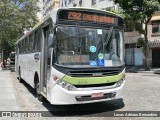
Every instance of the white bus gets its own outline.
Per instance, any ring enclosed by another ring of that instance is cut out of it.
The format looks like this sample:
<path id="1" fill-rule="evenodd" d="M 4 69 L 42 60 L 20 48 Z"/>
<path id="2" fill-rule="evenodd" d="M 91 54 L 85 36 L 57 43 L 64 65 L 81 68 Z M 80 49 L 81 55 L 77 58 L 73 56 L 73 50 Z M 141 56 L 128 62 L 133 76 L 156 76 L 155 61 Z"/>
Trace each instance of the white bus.
<path id="1" fill-rule="evenodd" d="M 53 11 L 45 18 L 43 22 L 31 31 L 29 35 L 24 36 L 17 42 L 16 53 L 16 71 L 19 76 L 19 82 L 25 81 L 31 86 L 36 89 L 38 99 L 43 102 L 46 98 L 51 104 L 59 105 L 66 104 L 80 104 L 98 102 L 113 100 L 123 98 L 124 94 L 125 73 L 124 58 L 124 49 L 123 26 L 123 19 L 119 16 L 115 14 L 108 12 L 94 9 L 80 8 L 60 8 Z"/>

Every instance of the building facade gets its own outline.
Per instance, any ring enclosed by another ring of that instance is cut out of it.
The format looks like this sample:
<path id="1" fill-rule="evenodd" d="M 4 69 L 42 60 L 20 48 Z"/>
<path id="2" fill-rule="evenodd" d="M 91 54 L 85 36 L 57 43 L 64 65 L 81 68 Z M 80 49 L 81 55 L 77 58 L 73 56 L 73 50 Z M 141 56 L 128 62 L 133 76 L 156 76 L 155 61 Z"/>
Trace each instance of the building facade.
<path id="1" fill-rule="evenodd" d="M 43 8 L 44 4 L 43 6 L 43 0 L 39 0 L 37 4 L 38 4 L 40 10 L 39 11 L 37 14 L 37 16 L 40 22 L 43 18 L 44 11 Z"/>
<path id="2" fill-rule="evenodd" d="M 144 57 L 143 54 L 142 49 L 139 45 L 138 47 L 138 39 L 142 37 L 140 33 L 139 35 L 139 32 L 128 28 L 126 28 L 124 33 L 125 47 L 125 61 L 126 65 L 141 66 L 143 65 L 143 61 Z"/>
<path id="3" fill-rule="evenodd" d="M 41 21 L 44 17 L 45 16 L 53 9 L 61 7 L 60 6 L 60 0 L 39 0 L 38 5 L 40 9 L 40 12 L 37 13 L 37 16 Z"/>
<path id="4" fill-rule="evenodd" d="M 61 7 L 60 6 L 60 1 L 58 0 L 43 0 L 44 5 L 43 8 L 44 12 L 43 16 L 45 16 L 53 9 Z"/>
<path id="5" fill-rule="evenodd" d="M 65 7 L 86 7 L 90 8 L 91 7 L 90 4 L 91 6 L 91 1 L 89 0 L 60 0 L 60 7 L 64 8 Z"/>
<path id="6" fill-rule="evenodd" d="M 152 17 L 149 25 L 148 26 L 148 36 L 149 40 L 150 54 L 149 53 L 150 57 L 150 62 L 153 68 L 154 67 L 160 67 L 160 12 L 156 12 Z"/>
<path id="7" fill-rule="evenodd" d="M 114 0 L 60 0 L 60 7 L 83 7 L 94 8 L 106 10 L 112 10 L 110 9 L 117 10 L 119 8 L 117 4 L 116 6 L 113 1 Z"/>

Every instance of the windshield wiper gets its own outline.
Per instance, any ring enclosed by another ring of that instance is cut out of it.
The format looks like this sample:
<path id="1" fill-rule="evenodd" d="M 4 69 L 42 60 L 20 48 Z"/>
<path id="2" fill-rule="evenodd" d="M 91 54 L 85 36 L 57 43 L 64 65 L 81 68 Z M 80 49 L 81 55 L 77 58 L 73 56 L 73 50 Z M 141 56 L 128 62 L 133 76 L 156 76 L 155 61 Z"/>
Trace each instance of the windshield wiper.
<path id="1" fill-rule="evenodd" d="M 113 31 L 113 27 L 110 27 L 109 33 L 106 40 L 105 41 L 106 36 L 104 37 L 103 50 L 103 55 L 105 53 L 104 50 L 105 47 L 108 43 Z"/>

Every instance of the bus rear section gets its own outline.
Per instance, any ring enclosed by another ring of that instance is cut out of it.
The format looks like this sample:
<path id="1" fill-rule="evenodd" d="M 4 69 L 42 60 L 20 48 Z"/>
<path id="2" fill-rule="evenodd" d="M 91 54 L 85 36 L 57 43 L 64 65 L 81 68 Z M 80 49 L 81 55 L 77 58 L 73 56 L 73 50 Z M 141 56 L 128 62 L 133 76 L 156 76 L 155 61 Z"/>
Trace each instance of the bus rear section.
<path id="1" fill-rule="evenodd" d="M 13 64 L 14 66 L 15 62 L 15 52 L 11 52 L 9 58 L 10 59 L 9 62 L 11 66 Z"/>
<path id="2" fill-rule="evenodd" d="M 9 58 L 9 66 L 11 71 L 15 71 L 15 52 L 11 52 Z"/>

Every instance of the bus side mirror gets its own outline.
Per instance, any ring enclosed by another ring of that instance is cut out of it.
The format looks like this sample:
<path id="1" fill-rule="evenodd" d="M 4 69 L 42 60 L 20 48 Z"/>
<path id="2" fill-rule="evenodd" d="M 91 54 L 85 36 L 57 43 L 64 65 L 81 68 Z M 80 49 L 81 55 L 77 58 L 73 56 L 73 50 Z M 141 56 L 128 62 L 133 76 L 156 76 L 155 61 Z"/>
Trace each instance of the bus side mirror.
<path id="1" fill-rule="evenodd" d="M 48 47 L 54 47 L 55 43 L 55 41 L 53 35 L 54 34 L 50 34 L 48 38 Z"/>

